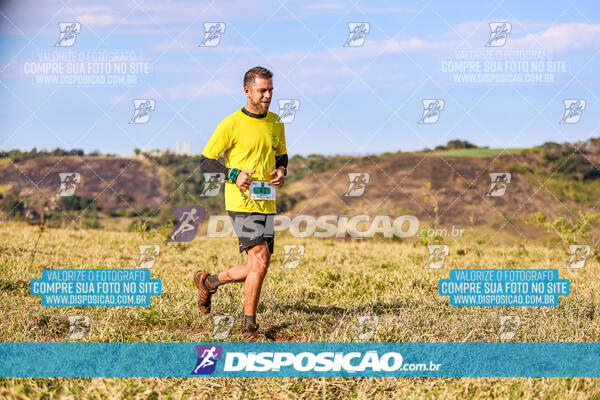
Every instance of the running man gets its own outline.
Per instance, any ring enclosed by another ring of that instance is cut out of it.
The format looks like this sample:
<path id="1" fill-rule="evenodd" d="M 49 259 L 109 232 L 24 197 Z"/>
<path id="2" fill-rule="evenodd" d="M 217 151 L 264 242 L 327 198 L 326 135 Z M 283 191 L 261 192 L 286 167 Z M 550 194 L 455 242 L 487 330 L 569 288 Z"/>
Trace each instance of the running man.
<path id="1" fill-rule="evenodd" d="M 198 305 L 203 313 L 211 313 L 211 297 L 220 285 L 232 282 L 244 282 L 244 320 L 243 335 L 246 341 L 254 341 L 265 336 L 258 332 L 259 326 L 256 322 L 256 312 L 263 281 L 268 269 L 274 245 L 274 216 L 276 212 L 275 190 L 284 184 L 288 161 L 284 130 L 284 125 L 276 114 L 268 111 L 273 91 L 272 72 L 258 65 L 244 74 L 244 91 L 247 98 L 246 106 L 227 116 L 217 127 L 202 153 L 200 167 L 207 172 L 216 172 L 226 174 L 225 203 L 239 242 L 239 251 L 248 253 L 246 264 L 235 265 L 223 272 L 211 275 L 201 269 L 194 274 L 194 282 L 198 290 Z M 225 166 L 217 161 L 224 152 Z"/>

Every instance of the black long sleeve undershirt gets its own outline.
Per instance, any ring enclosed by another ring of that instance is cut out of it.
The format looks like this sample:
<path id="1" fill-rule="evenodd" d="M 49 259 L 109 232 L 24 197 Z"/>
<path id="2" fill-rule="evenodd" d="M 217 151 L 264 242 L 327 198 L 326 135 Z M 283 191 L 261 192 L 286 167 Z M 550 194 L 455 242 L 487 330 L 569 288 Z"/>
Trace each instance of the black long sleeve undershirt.
<path id="1" fill-rule="evenodd" d="M 201 155 L 199 165 L 202 170 L 206 172 L 213 173 L 223 173 L 227 178 L 228 174 L 228 169 L 217 160 L 205 157 L 204 155 Z"/>
<path id="2" fill-rule="evenodd" d="M 229 170 L 217 160 L 205 157 L 204 155 L 201 155 L 199 165 L 202 170 L 206 172 L 213 173 L 223 173 L 227 178 Z M 276 157 L 276 168 L 279 168 L 281 165 L 287 169 L 288 161 L 288 157 L 287 153 Z"/>
<path id="3" fill-rule="evenodd" d="M 286 169 L 284 173 L 284 175 L 287 175 L 288 157 L 287 153 L 285 153 L 283 154 L 275 157 L 276 159 L 276 168 L 278 168 L 281 166 L 285 167 Z"/>

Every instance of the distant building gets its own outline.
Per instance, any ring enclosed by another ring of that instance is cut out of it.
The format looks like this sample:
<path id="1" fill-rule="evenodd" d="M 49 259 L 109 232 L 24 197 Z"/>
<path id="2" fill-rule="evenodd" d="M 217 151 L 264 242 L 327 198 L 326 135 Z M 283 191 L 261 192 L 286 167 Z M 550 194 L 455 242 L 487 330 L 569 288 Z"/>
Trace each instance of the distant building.
<path id="1" fill-rule="evenodd" d="M 168 154 L 170 152 L 167 150 L 161 150 L 155 149 L 157 150 L 154 150 L 146 152 L 149 156 L 158 157 Z"/>
<path id="2" fill-rule="evenodd" d="M 149 151 L 141 151 L 137 154 L 132 155 L 129 157 L 135 158 L 142 159 L 146 156 L 158 157 L 169 154 L 184 155 L 192 156 L 191 149 L 191 142 L 181 142 L 182 146 L 180 149 L 180 142 L 176 140 L 175 147 L 175 151 L 173 152 L 166 150 L 161 150 L 157 149 Z"/>
<path id="3" fill-rule="evenodd" d="M 175 154 L 182 155 L 191 155 L 191 142 L 183 142 L 181 152 L 180 150 L 179 141 L 176 141 L 175 150 Z"/>

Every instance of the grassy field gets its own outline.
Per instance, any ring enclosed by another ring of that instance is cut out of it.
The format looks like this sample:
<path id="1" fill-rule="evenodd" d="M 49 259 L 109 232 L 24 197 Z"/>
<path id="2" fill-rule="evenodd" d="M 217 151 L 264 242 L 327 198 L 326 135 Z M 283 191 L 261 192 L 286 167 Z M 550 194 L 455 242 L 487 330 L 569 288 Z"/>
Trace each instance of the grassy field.
<path id="1" fill-rule="evenodd" d="M 380 323 L 371 341 L 412 342 L 498 342 L 501 315 L 518 315 L 522 321 L 513 341 L 527 342 L 600 341 L 598 282 L 600 275 L 597 261 L 591 260 L 583 270 L 564 270 L 568 255 L 559 246 L 552 250 L 535 244 L 509 246 L 487 243 L 479 246 L 469 233 L 463 238 L 445 240 L 452 247 L 445 266 L 439 270 L 424 270 L 427 248 L 414 241 L 340 241 L 278 237 L 270 269 L 264 284 L 257 320 L 272 341 L 353 341 L 357 332 L 357 317 L 377 314 Z M 208 342 L 213 328 L 211 316 L 199 315 L 191 276 L 200 267 L 215 273 L 242 261 L 235 238 L 213 239 L 198 237 L 191 243 L 167 244 L 159 233 L 131 233 L 90 230 L 84 231 L 51 229 L 40 233 L 39 228 L 17 223 L 5 223 L 0 228 L 0 340 L 5 341 L 66 342 L 69 315 L 87 315 L 93 320 L 86 341 L 97 342 L 156 341 Z M 42 379 L 0 378 L 0 398 L 72 398 L 115 399 L 206 398 L 218 396 L 224 398 L 410 398 L 600 398 L 600 385 L 597 379 L 582 378 L 456 379 L 276 378 L 264 379 L 189 378 L 177 379 L 151 378 L 122 378 Z M 40 277 L 44 268 L 79 268 L 134 267 L 138 258 L 138 244 L 161 244 L 161 252 L 151 274 L 163 281 L 163 295 L 152 298 L 151 307 L 42 307 L 40 298 L 29 295 L 29 280 Z M 448 277 L 450 268 L 480 268 L 559 268 L 561 278 L 571 279 L 571 295 L 560 298 L 560 306 L 527 308 L 451 307 L 447 299 L 437 295 L 437 280 Z M 242 284 L 222 286 L 213 301 L 213 315 L 228 314 L 235 316 L 235 324 L 228 341 L 241 341 Z M 280 269 L 283 257 L 282 244 L 304 244 L 306 250 L 298 269 Z"/>

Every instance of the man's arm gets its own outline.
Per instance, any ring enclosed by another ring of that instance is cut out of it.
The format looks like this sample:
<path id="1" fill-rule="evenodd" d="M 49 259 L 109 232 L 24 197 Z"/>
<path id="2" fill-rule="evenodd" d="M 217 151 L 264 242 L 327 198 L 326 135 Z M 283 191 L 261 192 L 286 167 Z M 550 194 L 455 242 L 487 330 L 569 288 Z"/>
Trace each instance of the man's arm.
<path id="1" fill-rule="evenodd" d="M 226 118 L 218 125 L 205 147 L 202 153 L 199 165 L 201 169 L 207 172 L 218 173 L 222 173 L 225 175 L 225 179 L 237 184 L 237 180 L 240 170 L 233 168 L 228 168 L 218 162 L 218 158 L 232 146 L 234 142 L 231 131 L 229 120 Z"/>
<path id="2" fill-rule="evenodd" d="M 202 170 L 206 172 L 213 173 L 223 173 L 226 177 L 228 174 L 228 169 L 217 160 L 201 155 L 199 165 Z"/>
<path id="3" fill-rule="evenodd" d="M 240 170 L 233 168 L 227 168 L 223 165 L 217 160 L 201 155 L 199 165 L 202 170 L 206 172 L 213 173 L 220 173 L 224 174 L 226 180 L 230 180 L 231 182 L 236 183 Z"/>
<path id="4" fill-rule="evenodd" d="M 275 157 L 276 161 L 276 169 L 282 169 L 284 173 L 284 176 L 287 175 L 288 157 L 287 152 L 283 154 Z M 279 167 L 284 167 L 282 168 Z"/>
<path id="5" fill-rule="evenodd" d="M 278 156 L 276 154 L 276 168 L 270 173 L 270 177 L 275 177 L 269 181 L 269 182 L 277 187 L 282 187 L 285 181 L 284 177 L 287 173 L 287 169 L 288 159 L 287 152 Z"/>
<path id="6" fill-rule="evenodd" d="M 288 158 L 287 151 L 285 133 L 285 126 L 279 119 L 275 125 L 275 126 L 278 131 L 278 136 L 279 138 L 278 145 L 275 152 L 276 169 L 283 170 L 284 176 L 287 175 Z"/>

